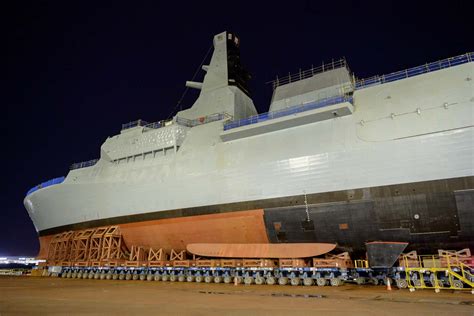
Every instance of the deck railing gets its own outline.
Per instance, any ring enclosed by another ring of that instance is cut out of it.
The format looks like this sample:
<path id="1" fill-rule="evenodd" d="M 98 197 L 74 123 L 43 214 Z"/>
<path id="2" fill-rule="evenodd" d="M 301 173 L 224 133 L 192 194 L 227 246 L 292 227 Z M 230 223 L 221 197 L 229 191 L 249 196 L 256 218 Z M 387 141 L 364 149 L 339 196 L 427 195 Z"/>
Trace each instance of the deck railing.
<path id="1" fill-rule="evenodd" d="M 122 130 L 128 129 L 131 128 L 138 126 L 145 126 L 151 123 L 148 122 L 140 119 L 137 120 L 133 121 L 132 121 L 128 123 L 122 124 Z"/>
<path id="2" fill-rule="evenodd" d="M 348 68 L 347 62 L 346 62 L 345 58 L 341 58 L 341 59 L 327 63 L 322 63 L 322 65 L 315 67 L 313 66 L 309 69 L 303 71 L 300 69 L 298 73 L 290 73 L 286 76 L 279 78 L 278 75 L 276 79 L 267 83 L 271 83 L 274 89 L 279 86 L 309 78 L 316 74 L 325 72 L 331 70 L 344 67 Z"/>
<path id="3" fill-rule="evenodd" d="M 209 115 L 190 120 L 185 118 L 179 117 L 176 118 L 176 122 L 181 125 L 189 127 L 192 127 L 217 121 L 222 120 L 226 118 L 231 118 L 230 114 L 224 113 L 217 113 Z"/>
<path id="4" fill-rule="evenodd" d="M 385 75 L 377 75 L 369 78 L 356 80 L 355 85 L 356 89 L 361 89 L 366 88 L 372 86 L 395 81 L 411 77 L 430 72 L 435 71 L 470 62 L 474 61 L 474 52 L 470 52 L 465 54 L 449 58 L 419 66 L 392 73 Z"/>
<path id="5" fill-rule="evenodd" d="M 230 122 L 224 125 L 224 131 L 239 127 L 257 123 L 278 118 L 290 115 L 320 108 L 327 106 L 336 104 L 344 102 L 352 102 L 352 96 L 342 96 L 340 95 L 309 103 L 295 106 L 280 110 L 276 111 L 268 112 L 257 115 L 247 118 Z"/>
<path id="6" fill-rule="evenodd" d="M 71 165 L 70 170 L 73 170 L 88 167 L 95 165 L 98 161 L 100 159 L 95 159 L 91 160 L 82 162 L 74 163 Z"/>
<path id="7" fill-rule="evenodd" d="M 49 180 L 38 185 L 32 188 L 28 191 L 26 195 L 29 195 L 34 192 L 42 188 L 44 188 L 53 185 L 62 183 L 65 179 L 64 175 L 63 177 L 60 177 Z"/>

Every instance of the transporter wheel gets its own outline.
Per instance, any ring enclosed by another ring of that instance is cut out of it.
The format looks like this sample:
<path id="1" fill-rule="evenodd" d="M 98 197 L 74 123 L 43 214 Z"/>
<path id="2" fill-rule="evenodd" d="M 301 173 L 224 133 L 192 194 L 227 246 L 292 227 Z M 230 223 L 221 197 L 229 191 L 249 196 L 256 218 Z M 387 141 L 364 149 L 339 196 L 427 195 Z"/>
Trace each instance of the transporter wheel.
<path id="1" fill-rule="evenodd" d="M 138 280 L 139 279 L 139 275 L 135 273 L 132 275 L 132 280 Z"/>
<path id="2" fill-rule="evenodd" d="M 374 277 L 373 276 L 370 280 L 370 282 L 374 285 L 378 285 L 379 283 L 379 279 L 378 279 Z"/>
<path id="3" fill-rule="evenodd" d="M 311 286 L 315 283 L 314 282 L 312 278 L 304 278 L 303 280 L 303 284 L 306 286 Z"/>
<path id="4" fill-rule="evenodd" d="M 273 285 L 277 282 L 276 281 L 275 277 L 271 276 L 270 276 L 266 278 L 266 284 L 269 285 Z"/>
<path id="5" fill-rule="evenodd" d="M 161 275 L 157 273 L 153 275 L 153 280 L 156 281 L 161 281 L 162 279 Z"/>
<path id="6" fill-rule="evenodd" d="M 203 280 L 204 279 L 203 276 L 196 276 L 195 279 L 196 284 L 197 283 L 201 283 Z"/>
<path id="7" fill-rule="evenodd" d="M 126 276 L 124 273 L 120 273 L 119 276 L 119 280 L 125 280 Z"/>
<path id="8" fill-rule="evenodd" d="M 68 271 L 66 276 L 67 278 L 71 278 L 72 276 L 72 271 Z"/>
<path id="9" fill-rule="evenodd" d="M 61 274 L 61 278 L 66 278 L 67 276 L 67 272 L 65 272 Z"/>
<path id="10" fill-rule="evenodd" d="M 225 284 L 230 284 L 232 281 L 232 277 L 230 276 L 225 276 L 223 279 L 223 280 Z"/>
<path id="11" fill-rule="evenodd" d="M 101 274 L 98 272 L 97 271 L 94 275 L 94 279 L 99 279 Z"/>
<path id="12" fill-rule="evenodd" d="M 412 280 L 413 286 L 416 287 L 421 287 L 422 284 L 420 279 L 414 279 L 416 280 Z"/>
<path id="13" fill-rule="evenodd" d="M 290 284 L 293 286 L 299 286 L 301 283 L 301 279 L 298 277 L 294 277 L 290 279 Z"/>
<path id="14" fill-rule="evenodd" d="M 458 279 L 454 279 L 452 283 L 452 286 L 455 288 L 459 289 L 464 288 L 464 285 L 462 281 Z"/>
<path id="15" fill-rule="evenodd" d="M 317 278 L 316 281 L 317 286 L 323 287 L 324 286 L 327 284 L 327 280 L 324 278 Z"/>
<path id="16" fill-rule="evenodd" d="M 440 288 L 444 287 L 444 284 L 442 280 L 440 279 L 436 279 L 435 281 L 435 275 L 434 273 L 430 275 L 430 282 L 433 287 L 440 287 Z"/>
<path id="17" fill-rule="evenodd" d="M 152 273 L 148 273 L 146 276 L 146 280 L 149 281 L 155 280 L 154 279 L 154 277 Z"/>
<path id="18" fill-rule="evenodd" d="M 178 280 L 178 276 L 174 275 L 170 275 L 169 280 L 171 282 L 176 282 Z"/>
<path id="19" fill-rule="evenodd" d="M 213 277 L 211 276 L 205 276 L 204 279 L 205 283 L 211 283 L 213 281 Z"/>
<path id="20" fill-rule="evenodd" d="M 88 272 L 84 272 L 82 276 L 83 279 L 87 279 L 89 277 L 89 273 Z"/>
<path id="21" fill-rule="evenodd" d="M 77 279 L 81 279 L 82 277 L 82 271 L 80 271 L 76 273 L 76 277 Z"/>
<path id="22" fill-rule="evenodd" d="M 99 280 L 104 280 L 106 278 L 107 274 L 105 273 L 101 273 L 99 277 L 101 279 Z"/>
<path id="23" fill-rule="evenodd" d="M 241 284 L 243 282 L 243 278 L 240 276 L 235 276 L 234 279 L 234 283 Z"/>
<path id="24" fill-rule="evenodd" d="M 288 283 L 288 278 L 286 277 L 280 277 L 278 280 L 278 284 L 281 285 L 287 285 Z"/>
<path id="25" fill-rule="evenodd" d="M 364 285 L 366 282 L 366 278 L 362 277 L 357 277 L 355 280 L 356 284 L 359 285 Z"/>
<path id="26" fill-rule="evenodd" d="M 163 274 L 161 277 L 161 281 L 166 282 L 170 280 L 170 276 L 167 274 Z"/>
<path id="27" fill-rule="evenodd" d="M 178 282 L 184 282 L 186 279 L 187 278 L 183 275 L 179 275 L 181 276 L 178 276 Z"/>
<path id="28" fill-rule="evenodd" d="M 214 283 L 221 283 L 222 281 L 222 277 L 220 276 L 215 276 L 214 279 Z"/>
<path id="29" fill-rule="evenodd" d="M 265 279 L 263 277 L 259 276 L 255 278 L 255 284 L 260 285 L 261 285 L 265 283 Z"/>
<path id="30" fill-rule="evenodd" d="M 119 274 L 116 272 L 115 271 L 112 275 L 112 279 L 114 280 L 118 280 L 119 278 Z"/>
<path id="31" fill-rule="evenodd" d="M 88 278 L 89 279 L 93 279 L 95 274 L 94 272 L 93 274 L 92 270 L 90 273 L 89 271 Z"/>
<path id="32" fill-rule="evenodd" d="M 148 275 L 143 273 L 139 275 L 139 280 L 143 281 L 146 280 L 147 276 Z"/>
<path id="33" fill-rule="evenodd" d="M 125 275 L 125 280 L 131 280 L 132 278 L 132 274 L 128 273 L 126 274 Z"/>
<path id="34" fill-rule="evenodd" d="M 186 277 L 186 281 L 189 282 L 194 282 L 195 277 L 191 275 L 190 275 Z"/>
<path id="35" fill-rule="evenodd" d="M 254 282 L 254 278 L 249 276 L 247 277 L 245 277 L 244 280 L 244 284 L 249 285 L 253 284 Z"/>
<path id="36" fill-rule="evenodd" d="M 330 281 L 331 286 L 340 286 L 342 283 L 340 279 L 338 278 L 331 278 Z"/>
<path id="37" fill-rule="evenodd" d="M 406 289 L 408 287 L 408 283 L 406 279 L 397 279 L 396 282 L 396 286 L 401 289 Z"/>

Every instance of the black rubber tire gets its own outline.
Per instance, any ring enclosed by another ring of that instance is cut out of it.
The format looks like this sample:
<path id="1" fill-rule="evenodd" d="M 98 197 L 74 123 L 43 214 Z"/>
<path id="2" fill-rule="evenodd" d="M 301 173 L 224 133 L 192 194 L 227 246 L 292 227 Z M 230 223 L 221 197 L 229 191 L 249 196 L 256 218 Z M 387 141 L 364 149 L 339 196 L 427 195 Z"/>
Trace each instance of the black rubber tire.
<path id="1" fill-rule="evenodd" d="M 290 279 L 290 284 L 293 286 L 299 286 L 301 283 L 301 279 L 298 277 L 294 277 Z"/>
<path id="2" fill-rule="evenodd" d="M 266 280 L 266 284 L 269 285 L 273 285 L 277 282 L 276 281 L 275 277 L 271 276 L 269 277 L 267 277 Z"/>
<path id="3" fill-rule="evenodd" d="M 310 286 L 314 285 L 314 280 L 312 278 L 306 277 L 308 278 L 304 278 L 303 281 L 303 285 L 306 286 Z"/>
<path id="4" fill-rule="evenodd" d="M 281 285 L 287 285 L 288 283 L 288 278 L 286 277 L 282 277 L 278 278 L 278 284 Z"/>
<path id="5" fill-rule="evenodd" d="M 247 277 L 245 277 L 244 280 L 244 284 L 249 285 L 253 284 L 254 282 L 254 278 L 249 276 Z"/>
<path id="6" fill-rule="evenodd" d="M 331 286 L 332 286 L 336 287 L 341 285 L 342 283 L 340 279 L 338 278 L 331 278 L 330 281 Z"/>

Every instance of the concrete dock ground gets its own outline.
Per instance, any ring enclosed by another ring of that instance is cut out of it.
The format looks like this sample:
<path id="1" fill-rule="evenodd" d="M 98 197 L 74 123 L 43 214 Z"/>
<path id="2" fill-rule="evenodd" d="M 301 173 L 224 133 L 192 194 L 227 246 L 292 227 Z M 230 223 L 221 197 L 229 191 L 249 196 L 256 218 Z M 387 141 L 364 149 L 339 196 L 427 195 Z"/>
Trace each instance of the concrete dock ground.
<path id="1" fill-rule="evenodd" d="M 145 314 L 190 315 L 305 315 L 315 314 L 336 315 L 474 315 L 474 296 L 469 292 L 443 291 L 437 294 L 432 290 L 421 290 L 411 293 L 407 290 L 399 290 L 395 288 L 389 292 L 382 286 L 366 286 L 346 285 L 339 287 L 304 287 L 256 285 L 238 285 L 142 281 L 89 280 L 36 277 L 0 277 L 0 315 L 59 314 L 120 314 L 128 314 L 141 315 Z"/>

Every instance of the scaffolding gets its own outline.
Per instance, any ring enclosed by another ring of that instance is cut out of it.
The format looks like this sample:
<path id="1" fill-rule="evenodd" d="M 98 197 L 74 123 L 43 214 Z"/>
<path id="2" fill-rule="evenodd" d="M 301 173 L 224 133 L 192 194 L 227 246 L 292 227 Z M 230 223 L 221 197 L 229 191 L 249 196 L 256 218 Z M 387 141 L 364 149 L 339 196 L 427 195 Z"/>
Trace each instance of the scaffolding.
<path id="1" fill-rule="evenodd" d="M 415 261 L 413 252 L 403 256 L 403 266 L 406 274 L 406 278 L 410 291 L 417 289 L 434 289 L 437 293 L 441 290 L 466 290 L 473 291 L 474 283 L 474 268 L 466 263 L 471 261 L 471 255 L 469 249 L 464 249 L 460 251 L 439 250 L 438 255 L 424 256 L 418 256 Z"/>

